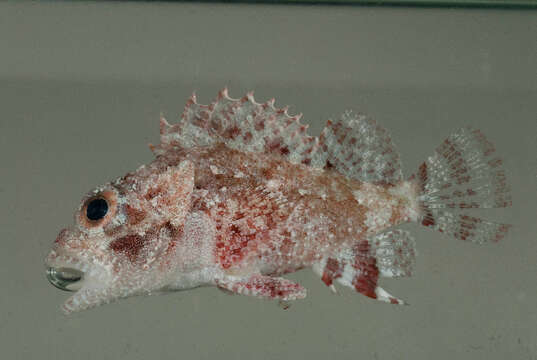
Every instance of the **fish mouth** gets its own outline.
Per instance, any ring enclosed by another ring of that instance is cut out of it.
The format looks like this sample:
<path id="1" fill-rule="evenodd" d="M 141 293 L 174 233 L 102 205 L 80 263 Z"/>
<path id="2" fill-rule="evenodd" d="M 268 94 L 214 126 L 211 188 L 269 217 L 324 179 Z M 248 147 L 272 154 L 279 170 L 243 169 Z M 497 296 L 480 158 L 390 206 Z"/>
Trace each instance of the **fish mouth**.
<path id="1" fill-rule="evenodd" d="M 61 290 L 75 292 L 81 289 L 84 277 L 84 272 L 74 268 L 64 267 L 48 267 L 46 270 L 46 275 L 47 279 L 52 285 Z"/>
<path id="2" fill-rule="evenodd" d="M 65 255 L 60 255 L 54 251 L 52 251 L 45 260 L 46 269 L 45 270 L 45 274 L 48 281 L 55 287 L 63 291 L 76 292 L 82 288 L 92 277 L 95 270 L 85 262 L 73 256 Z"/>
<path id="3" fill-rule="evenodd" d="M 55 287 L 64 291 L 73 293 L 62 305 L 62 310 L 66 314 L 91 308 L 110 301 L 115 298 L 119 298 L 122 293 L 116 294 L 113 286 L 115 279 L 111 273 L 111 269 L 93 259 L 88 260 L 71 254 L 59 253 L 54 250 L 45 258 L 45 274 L 48 281 Z"/>

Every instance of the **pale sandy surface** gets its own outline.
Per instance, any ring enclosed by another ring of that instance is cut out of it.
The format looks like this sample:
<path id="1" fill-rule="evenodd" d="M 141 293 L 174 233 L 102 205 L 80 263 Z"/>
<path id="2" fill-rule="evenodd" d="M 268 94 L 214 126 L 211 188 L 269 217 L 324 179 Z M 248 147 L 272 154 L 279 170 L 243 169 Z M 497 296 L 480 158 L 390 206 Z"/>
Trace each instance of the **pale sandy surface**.
<path id="1" fill-rule="evenodd" d="M 0 285 L 0 358 L 5 359 L 470 359 L 537 359 L 536 121 L 537 117 L 537 12 L 309 7 L 231 6 L 186 4 L 75 4 L 0 3 L 0 220 Z M 378 303 L 346 290 L 336 297 L 309 270 L 288 276 L 309 288 L 309 297 L 285 311 L 270 302 L 244 297 L 232 297 L 210 288 L 158 297 L 134 298 L 65 318 L 58 309 L 67 294 L 53 288 L 45 279 L 42 259 L 60 228 L 70 223 L 80 197 L 94 186 L 132 170 L 152 157 L 145 143 L 158 141 L 158 117 L 161 110 L 175 123 L 191 90 L 197 90 L 200 100 L 207 103 L 224 84 L 236 97 L 253 88 L 259 101 L 275 96 L 279 105 L 291 104 L 291 112 L 302 112 L 316 135 L 326 119 L 350 108 L 369 113 L 390 130 L 402 154 L 406 174 L 410 174 L 440 141 L 461 125 L 480 127 L 504 156 L 514 198 L 514 208 L 484 213 L 491 218 L 516 224 L 513 232 L 500 244 L 480 247 L 455 241 L 417 226 L 406 226 L 417 238 L 419 253 L 416 277 L 404 280 L 383 280 L 386 288 L 412 305 L 403 308 Z"/>

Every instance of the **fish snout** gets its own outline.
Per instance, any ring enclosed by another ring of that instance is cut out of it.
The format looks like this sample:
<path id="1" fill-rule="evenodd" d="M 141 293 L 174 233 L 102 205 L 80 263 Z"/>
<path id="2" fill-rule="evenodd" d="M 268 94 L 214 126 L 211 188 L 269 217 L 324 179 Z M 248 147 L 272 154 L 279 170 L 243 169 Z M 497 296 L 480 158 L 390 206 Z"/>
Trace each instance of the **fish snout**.
<path id="1" fill-rule="evenodd" d="M 69 235 L 69 229 L 65 228 L 59 232 L 59 233 L 54 242 L 57 246 L 60 245 L 64 245 L 66 242 Z"/>

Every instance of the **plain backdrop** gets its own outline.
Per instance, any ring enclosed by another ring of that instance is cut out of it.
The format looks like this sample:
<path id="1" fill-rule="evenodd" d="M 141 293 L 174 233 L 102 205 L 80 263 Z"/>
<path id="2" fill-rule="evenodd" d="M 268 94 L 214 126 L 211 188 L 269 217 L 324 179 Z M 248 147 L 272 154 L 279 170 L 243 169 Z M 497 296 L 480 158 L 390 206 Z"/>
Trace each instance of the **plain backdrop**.
<path id="1" fill-rule="evenodd" d="M 0 4 L 0 353 L 2 359 L 312 359 L 537 359 L 537 257 L 536 228 L 537 12 L 403 8 L 155 3 L 61 2 L 4 2 Z M 403 307 L 381 304 L 345 289 L 335 297 L 310 270 L 288 275 L 309 289 L 309 297 L 284 311 L 273 302 L 227 295 L 211 287 L 162 296 L 129 299 L 66 317 L 58 309 L 68 294 L 55 289 L 45 280 L 43 259 L 60 229 L 73 221 L 73 214 L 82 195 L 95 186 L 115 178 L 153 159 L 146 143 L 158 143 L 158 117 L 162 111 L 172 123 L 177 121 L 188 96 L 196 90 L 200 102 L 208 103 L 224 85 L 235 98 L 253 89 L 259 102 L 275 96 L 277 105 L 291 105 L 290 113 L 304 112 L 303 122 L 311 125 L 311 134 L 318 134 L 326 120 L 348 109 L 369 113 L 390 131 L 400 151 L 406 175 L 410 175 L 444 138 L 463 125 L 481 128 L 505 159 L 507 176 L 513 189 L 513 208 L 481 212 L 485 217 L 516 225 L 502 243 L 482 247 L 453 240 L 415 225 L 404 226 L 416 236 L 419 253 L 415 277 L 402 280 L 382 279 L 383 287 L 411 304 Z"/>

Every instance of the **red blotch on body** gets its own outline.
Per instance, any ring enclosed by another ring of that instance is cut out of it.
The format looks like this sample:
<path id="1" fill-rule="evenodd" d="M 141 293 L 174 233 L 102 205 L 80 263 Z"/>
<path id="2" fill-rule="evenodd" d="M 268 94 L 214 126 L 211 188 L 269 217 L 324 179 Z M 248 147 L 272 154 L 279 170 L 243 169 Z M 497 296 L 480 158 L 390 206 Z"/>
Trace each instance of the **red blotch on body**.
<path id="1" fill-rule="evenodd" d="M 127 204 L 126 206 L 125 204 L 125 209 L 128 219 L 129 224 L 131 225 L 135 225 L 141 222 L 146 216 L 147 215 L 145 211 L 137 209 Z"/>
<path id="2" fill-rule="evenodd" d="M 109 248 L 116 252 L 125 254 L 131 262 L 135 262 L 137 259 L 142 248 L 144 247 L 147 240 L 146 238 L 136 234 L 137 235 L 128 235 L 115 240 L 110 243 Z"/>
<path id="3" fill-rule="evenodd" d="M 259 243 L 264 243 L 276 250 L 275 246 L 279 245 L 279 249 L 282 256 L 286 256 L 295 245 L 289 239 L 290 234 L 283 233 L 283 240 L 278 244 L 271 244 L 270 231 L 276 228 L 277 222 L 285 220 L 277 213 L 277 206 L 274 201 L 267 198 L 261 198 L 250 196 L 238 196 L 234 199 L 237 203 L 237 210 L 231 211 L 227 206 L 222 203 L 217 205 L 217 211 L 212 212 L 212 217 L 215 222 L 215 227 L 217 231 L 216 240 L 216 254 L 222 267 L 227 269 L 234 265 L 239 263 L 252 251 L 254 251 Z M 256 224 L 252 219 L 260 219 L 260 223 Z"/>
<path id="4" fill-rule="evenodd" d="M 146 200 L 150 200 L 154 198 L 160 194 L 164 192 L 164 189 L 160 186 L 158 186 L 153 188 L 149 188 L 145 195 Z"/>
<path id="5" fill-rule="evenodd" d="M 68 234 L 68 229 L 62 229 L 58 235 L 54 242 L 56 244 L 64 244 L 65 242 L 65 240 Z"/>

